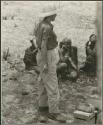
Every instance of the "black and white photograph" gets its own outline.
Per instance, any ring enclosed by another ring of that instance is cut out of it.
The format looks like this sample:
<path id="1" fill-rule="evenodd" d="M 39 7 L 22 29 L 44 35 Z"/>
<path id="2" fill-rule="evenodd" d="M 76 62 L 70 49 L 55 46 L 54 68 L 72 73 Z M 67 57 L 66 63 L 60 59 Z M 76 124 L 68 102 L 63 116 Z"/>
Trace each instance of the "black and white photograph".
<path id="1" fill-rule="evenodd" d="M 5 1 L 1 1 L 1 121 L 2 125 L 16 125 L 23 124 L 21 125 L 40 124 L 103 124 L 102 101 L 103 97 L 102 96 L 102 52 L 102 1 L 28 1 Z"/>

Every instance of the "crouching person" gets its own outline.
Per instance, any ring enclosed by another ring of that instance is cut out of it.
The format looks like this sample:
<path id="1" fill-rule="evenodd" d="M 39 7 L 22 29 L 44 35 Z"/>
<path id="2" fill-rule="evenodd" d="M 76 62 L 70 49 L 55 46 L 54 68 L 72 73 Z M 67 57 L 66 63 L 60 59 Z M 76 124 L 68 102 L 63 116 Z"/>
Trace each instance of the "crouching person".
<path id="1" fill-rule="evenodd" d="M 57 66 L 57 75 L 60 79 L 60 77 L 63 79 L 68 78 L 72 80 L 76 80 L 76 79 L 78 75 L 78 69 L 77 64 L 78 66 L 77 51 L 77 47 L 73 46 L 72 45 L 72 41 L 70 39 L 66 38 L 61 42 L 60 41 L 59 49 L 59 53 L 60 59 Z"/>
<path id="2" fill-rule="evenodd" d="M 25 54 L 23 60 L 25 65 L 25 69 L 29 71 L 31 70 L 35 70 L 37 74 L 39 74 L 39 70 L 37 65 L 36 54 L 37 56 L 37 51 L 38 51 L 33 40 L 33 39 L 30 40 L 31 46 L 25 50 Z"/>

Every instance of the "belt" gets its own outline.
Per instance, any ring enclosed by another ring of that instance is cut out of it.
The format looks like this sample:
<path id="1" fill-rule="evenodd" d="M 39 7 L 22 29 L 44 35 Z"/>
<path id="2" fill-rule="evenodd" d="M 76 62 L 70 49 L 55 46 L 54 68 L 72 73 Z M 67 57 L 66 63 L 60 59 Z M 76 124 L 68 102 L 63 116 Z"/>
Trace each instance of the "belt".
<path id="1" fill-rule="evenodd" d="M 54 50 L 56 47 L 55 48 L 47 49 L 47 51 L 52 50 Z M 39 51 L 41 51 L 41 48 L 38 48 Z"/>

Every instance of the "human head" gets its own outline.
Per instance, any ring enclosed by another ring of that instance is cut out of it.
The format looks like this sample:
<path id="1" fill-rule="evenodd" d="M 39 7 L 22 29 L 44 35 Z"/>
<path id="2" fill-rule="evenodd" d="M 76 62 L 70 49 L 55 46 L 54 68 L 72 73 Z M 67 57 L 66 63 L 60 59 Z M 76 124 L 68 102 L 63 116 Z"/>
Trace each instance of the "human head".
<path id="1" fill-rule="evenodd" d="M 70 57 L 71 55 L 72 42 L 70 38 L 69 40 L 66 36 L 66 38 L 64 38 L 60 44 L 60 48 L 64 49 L 63 50 L 63 52 L 68 53 Z"/>
<path id="2" fill-rule="evenodd" d="M 72 46 L 72 43 L 71 39 L 70 39 L 66 37 L 62 40 L 63 42 L 64 43 L 68 46 Z"/>
<path id="3" fill-rule="evenodd" d="M 45 19 L 43 20 L 54 21 L 57 15 L 58 14 L 53 14 L 55 15 L 51 15 L 44 18 Z"/>
<path id="4" fill-rule="evenodd" d="M 57 10 L 55 6 L 48 6 L 44 7 L 40 15 L 39 15 L 41 19 L 42 17 L 42 20 L 54 21 L 56 16 L 57 16 Z"/>
<path id="5" fill-rule="evenodd" d="M 94 43 L 96 42 L 96 35 L 95 34 L 91 34 L 89 38 L 90 41 Z"/>
<path id="6" fill-rule="evenodd" d="M 71 39 L 68 39 L 67 37 L 63 39 L 62 42 L 62 46 L 66 51 L 67 49 L 71 50 L 72 43 Z"/>

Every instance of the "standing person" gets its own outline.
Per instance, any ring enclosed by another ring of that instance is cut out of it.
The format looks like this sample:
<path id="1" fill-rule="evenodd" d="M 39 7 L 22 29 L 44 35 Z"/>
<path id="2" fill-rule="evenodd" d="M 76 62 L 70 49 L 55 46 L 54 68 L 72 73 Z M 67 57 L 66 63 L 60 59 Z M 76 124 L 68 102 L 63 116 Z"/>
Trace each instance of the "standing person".
<path id="1" fill-rule="evenodd" d="M 35 34 L 37 46 L 38 47 L 37 60 L 38 66 L 40 66 L 40 75 L 41 79 L 39 82 L 39 106 L 40 118 L 40 122 L 45 122 L 49 119 L 50 119 L 61 122 L 65 122 L 65 117 L 63 117 L 59 110 L 59 99 L 60 95 L 59 92 L 57 76 L 56 71 L 56 65 L 59 59 L 59 55 L 57 50 L 56 49 L 58 45 L 57 38 L 57 37 L 54 31 L 53 30 L 53 26 L 51 22 L 54 21 L 57 14 L 56 11 L 56 9 L 52 7 L 48 7 L 47 9 L 46 7 L 44 11 L 43 9 L 43 12 L 41 16 L 42 17 L 42 21 L 38 24 L 35 30 Z"/>

